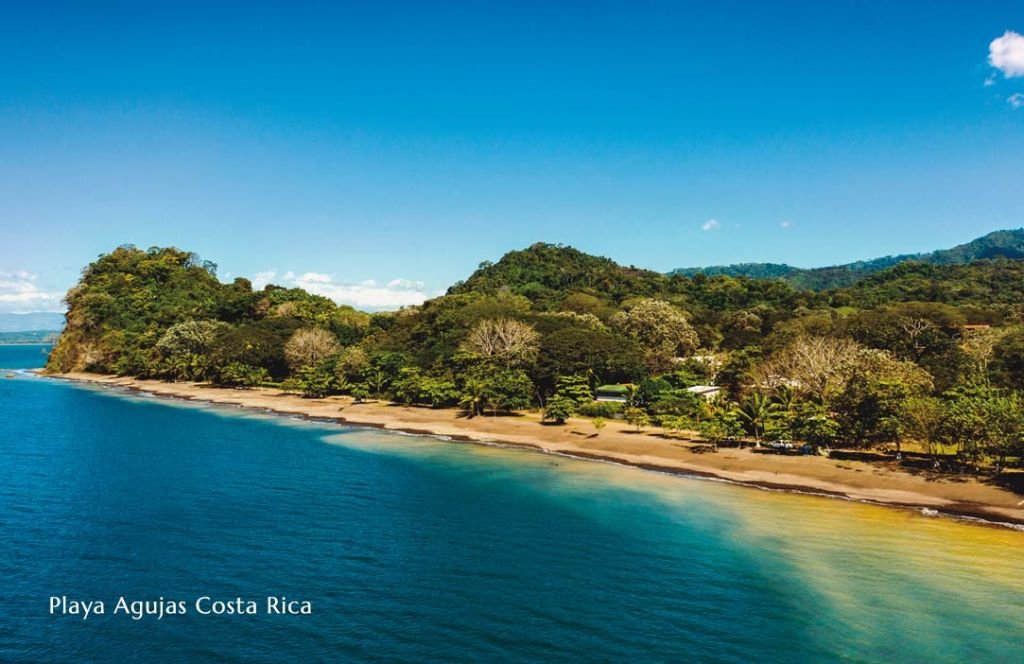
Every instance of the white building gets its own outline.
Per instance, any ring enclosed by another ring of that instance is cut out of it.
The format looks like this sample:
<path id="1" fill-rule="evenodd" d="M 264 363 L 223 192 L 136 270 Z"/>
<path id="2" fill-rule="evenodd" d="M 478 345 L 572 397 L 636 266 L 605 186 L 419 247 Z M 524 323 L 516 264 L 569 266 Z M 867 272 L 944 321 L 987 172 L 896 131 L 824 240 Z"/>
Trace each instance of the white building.
<path id="1" fill-rule="evenodd" d="M 709 401 L 713 400 L 722 390 L 722 388 L 718 386 L 706 385 L 697 385 L 686 388 L 689 393 L 690 392 L 702 397 Z"/>

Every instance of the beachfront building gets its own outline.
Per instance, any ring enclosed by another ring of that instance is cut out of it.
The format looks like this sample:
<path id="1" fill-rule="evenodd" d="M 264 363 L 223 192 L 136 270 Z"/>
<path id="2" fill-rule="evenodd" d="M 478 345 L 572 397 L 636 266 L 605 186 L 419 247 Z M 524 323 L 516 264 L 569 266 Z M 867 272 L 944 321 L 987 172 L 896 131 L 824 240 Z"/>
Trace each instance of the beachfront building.
<path id="1" fill-rule="evenodd" d="M 595 389 L 595 401 L 603 402 L 626 403 L 628 402 L 629 387 L 626 385 L 603 385 Z"/>

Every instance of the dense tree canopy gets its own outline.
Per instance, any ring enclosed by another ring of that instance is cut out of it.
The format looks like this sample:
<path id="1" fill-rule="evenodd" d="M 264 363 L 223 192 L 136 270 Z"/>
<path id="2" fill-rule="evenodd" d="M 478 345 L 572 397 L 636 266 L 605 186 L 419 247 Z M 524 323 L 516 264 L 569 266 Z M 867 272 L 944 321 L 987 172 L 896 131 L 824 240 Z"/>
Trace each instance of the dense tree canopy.
<path id="1" fill-rule="evenodd" d="M 1020 415 L 1024 373 L 1024 262 L 994 252 L 975 262 L 903 262 L 866 276 L 850 287 L 821 292 L 799 290 L 778 279 L 703 274 L 667 276 L 588 255 L 568 247 L 540 243 L 482 266 L 443 296 L 399 311 L 367 314 L 302 290 L 270 285 L 256 292 L 245 278 L 221 284 L 214 265 L 180 249 L 120 247 L 89 265 L 68 295 L 67 325 L 47 364 L 54 371 L 86 370 L 177 380 L 203 380 L 242 387 L 272 383 L 311 397 L 343 392 L 358 399 L 381 398 L 430 407 L 460 406 L 473 416 L 536 407 L 555 425 L 577 414 L 603 419 L 625 416 L 640 429 L 653 423 L 672 431 L 690 427 L 717 441 L 740 435 L 798 440 L 823 445 L 901 445 L 912 439 L 937 454 L 942 445 L 954 445 L 964 459 L 996 458 L 1001 465 L 1019 455 L 1024 422 Z M 617 384 L 627 403 L 593 402 L 596 387 Z M 722 394 L 711 402 L 688 389 L 701 383 L 722 386 Z"/>

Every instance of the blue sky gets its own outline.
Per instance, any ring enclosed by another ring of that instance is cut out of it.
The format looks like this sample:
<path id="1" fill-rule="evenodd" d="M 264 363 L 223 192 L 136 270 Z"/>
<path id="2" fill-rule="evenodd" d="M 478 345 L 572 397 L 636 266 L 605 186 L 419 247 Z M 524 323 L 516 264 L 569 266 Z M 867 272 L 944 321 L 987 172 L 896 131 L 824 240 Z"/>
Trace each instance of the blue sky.
<path id="1" fill-rule="evenodd" d="M 22 3 L 6 6 L 0 31 L 0 311 L 52 309 L 86 263 L 119 244 L 176 245 L 219 263 L 221 277 L 261 275 L 278 283 L 299 284 L 365 308 L 395 307 L 438 293 L 485 261 L 537 241 L 558 242 L 650 269 L 754 261 L 812 266 L 951 246 L 996 229 L 1024 225 L 1024 2 L 531 2 L 503 3 L 167 3 Z"/>

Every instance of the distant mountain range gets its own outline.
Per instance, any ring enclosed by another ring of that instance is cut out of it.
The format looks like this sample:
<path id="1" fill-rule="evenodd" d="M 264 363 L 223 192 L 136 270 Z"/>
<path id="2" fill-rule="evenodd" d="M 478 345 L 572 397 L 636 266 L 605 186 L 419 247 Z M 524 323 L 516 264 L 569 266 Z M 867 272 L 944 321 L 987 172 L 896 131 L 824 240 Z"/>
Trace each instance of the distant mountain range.
<path id="1" fill-rule="evenodd" d="M 760 279 L 778 279 L 798 288 L 819 291 L 849 286 L 871 275 L 903 262 L 912 261 L 936 265 L 954 265 L 970 263 L 977 260 L 998 258 L 1015 259 L 1024 259 L 1024 229 L 996 231 L 967 243 L 948 249 L 926 253 L 889 256 L 841 265 L 816 268 L 798 268 L 786 264 L 766 263 L 746 263 L 720 266 L 681 268 L 671 271 L 670 275 L 693 276 L 697 274 L 739 276 Z"/>
<path id="2" fill-rule="evenodd" d="M 59 335 L 59 331 L 27 331 L 23 332 L 0 332 L 0 344 L 21 344 L 50 343 L 56 341 Z"/>
<path id="3" fill-rule="evenodd" d="M 0 313 L 0 333 L 53 332 L 58 332 L 64 328 L 64 314 L 52 312 L 34 312 L 21 314 L 9 313 Z"/>

